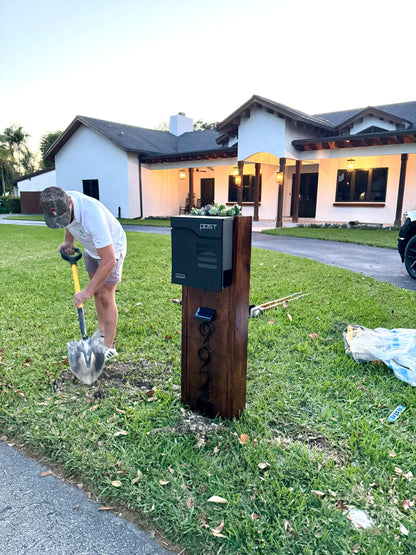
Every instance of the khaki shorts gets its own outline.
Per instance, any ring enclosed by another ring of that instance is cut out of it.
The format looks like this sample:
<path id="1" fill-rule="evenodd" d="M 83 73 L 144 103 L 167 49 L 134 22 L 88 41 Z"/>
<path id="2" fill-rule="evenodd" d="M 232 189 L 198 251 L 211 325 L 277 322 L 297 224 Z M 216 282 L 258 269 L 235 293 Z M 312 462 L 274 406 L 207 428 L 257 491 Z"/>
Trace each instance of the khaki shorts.
<path id="1" fill-rule="evenodd" d="M 111 285 L 119 283 L 121 280 L 123 266 L 124 260 L 124 256 L 125 255 L 121 254 L 116 263 L 110 274 L 104 284 L 111 284 Z M 89 273 L 95 274 L 99 266 L 101 259 L 96 259 L 92 257 L 84 251 L 84 258 L 85 270 Z"/>

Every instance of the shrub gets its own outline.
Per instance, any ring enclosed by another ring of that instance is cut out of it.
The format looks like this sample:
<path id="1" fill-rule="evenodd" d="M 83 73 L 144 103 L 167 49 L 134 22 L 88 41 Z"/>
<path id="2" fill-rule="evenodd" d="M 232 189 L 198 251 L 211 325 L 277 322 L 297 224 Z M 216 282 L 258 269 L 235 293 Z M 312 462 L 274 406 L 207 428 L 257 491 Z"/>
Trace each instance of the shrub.
<path id="1" fill-rule="evenodd" d="M 0 213 L 11 213 L 15 214 L 17 213 L 21 213 L 21 201 L 19 197 L 13 197 L 7 196 L 9 197 L 0 197 Z"/>

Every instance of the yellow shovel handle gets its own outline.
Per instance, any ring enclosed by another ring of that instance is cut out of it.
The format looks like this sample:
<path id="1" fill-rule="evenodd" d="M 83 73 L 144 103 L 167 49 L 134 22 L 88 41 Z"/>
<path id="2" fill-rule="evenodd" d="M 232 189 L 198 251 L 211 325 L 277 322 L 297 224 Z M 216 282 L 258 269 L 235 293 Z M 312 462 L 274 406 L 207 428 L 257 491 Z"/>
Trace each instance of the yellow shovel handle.
<path id="1" fill-rule="evenodd" d="M 75 289 L 75 293 L 77 293 L 81 291 L 80 286 L 77 268 L 77 265 L 75 264 L 71 264 L 73 276 L 74 285 Z M 76 308 L 81 308 L 83 307 L 82 303 Z"/>

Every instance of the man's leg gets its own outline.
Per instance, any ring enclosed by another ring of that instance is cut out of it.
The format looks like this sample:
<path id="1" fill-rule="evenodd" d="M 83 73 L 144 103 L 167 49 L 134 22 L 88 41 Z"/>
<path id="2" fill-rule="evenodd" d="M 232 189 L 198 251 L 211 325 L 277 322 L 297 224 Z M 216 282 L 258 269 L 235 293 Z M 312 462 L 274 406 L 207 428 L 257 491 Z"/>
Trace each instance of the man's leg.
<path id="1" fill-rule="evenodd" d="M 118 317 L 118 311 L 115 299 L 115 292 L 118 284 L 104 284 L 94 293 L 98 324 L 99 331 L 104 335 L 104 344 L 109 348 L 113 348 L 116 333 Z M 95 274 L 89 274 L 90 278 Z"/>

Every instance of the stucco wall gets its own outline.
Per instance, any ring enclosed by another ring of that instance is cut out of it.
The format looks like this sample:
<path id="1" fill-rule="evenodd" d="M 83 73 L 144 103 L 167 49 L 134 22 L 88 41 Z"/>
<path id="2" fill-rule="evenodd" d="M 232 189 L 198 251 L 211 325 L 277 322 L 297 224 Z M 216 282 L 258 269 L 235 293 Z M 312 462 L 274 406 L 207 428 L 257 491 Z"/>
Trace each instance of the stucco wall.
<path id="1" fill-rule="evenodd" d="M 319 164 L 318 192 L 317 197 L 316 220 L 331 223 L 358 221 L 368 223 L 377 223 L 387 225 L 394 225 L 400 169 L 400 156 L 394 156 L 386 156 L 364 157 L 356 159 L 356 169 L 366 169 L 382 167 L 388 167 L 388 174 L 385 207 L 369 207 L 364 203 L 352 206 L 334 206 L 336 192 L 337 174 L 338 170 L 346 167 L 345 158 L 321 160 Z"/>
<path id="2" fill-rule="evenodd" d="M 406 181 L 404 194 L 403 205 L 403 212 L 410 209 L 416 208 L 416 154 L 409 154 L 407 164 Z"/>
<path id="3" fill-rule="evenodd" d="M 19 195 L 22 192 L 31 192 L 42 191 L 46 188 L 52 186 L 56 186 L 56 170 L 51 171 L 17 182 Z"/>
<path id="4" fill-rule="evenodd" d="M 238 159 L 243 160 L 258 152 L 267 152 L 280 158 L 285 156 L 285 121 L 273 114 L 268 113 L 264 110 L 258 109 L 252 109 L 249 118 L 242 118 L 239 126 L 238 135 Z"/>
<path id="5" fill-rule="evenodd" d="M 184 204 L 187 195 L 189 190 L 188 180 L 179 180 L 179 169 L 169 169 L 159 170 L 147 167 L 142 165 L 141 173 L 142 179 L 143 207 L 143 217 L 155 216 L 160 217 L 174 215 L 179 213 L 179 206 Z"/>
<path id="6" fill-rule="evenodd" d="M 66 190 L 74 190 L 83 192 L 83 186 L 82 181 L 88 179 L 98 179 L 100 201 L 117 217 L 120 209 L 122 217 L 132 218 L 138 216 L 138 207 L 130 206 L 129 200 L 129 172 L 127 154 L 99 135 L 82 125 L 56 155 L 55 161 L 57 185 Z"/>

